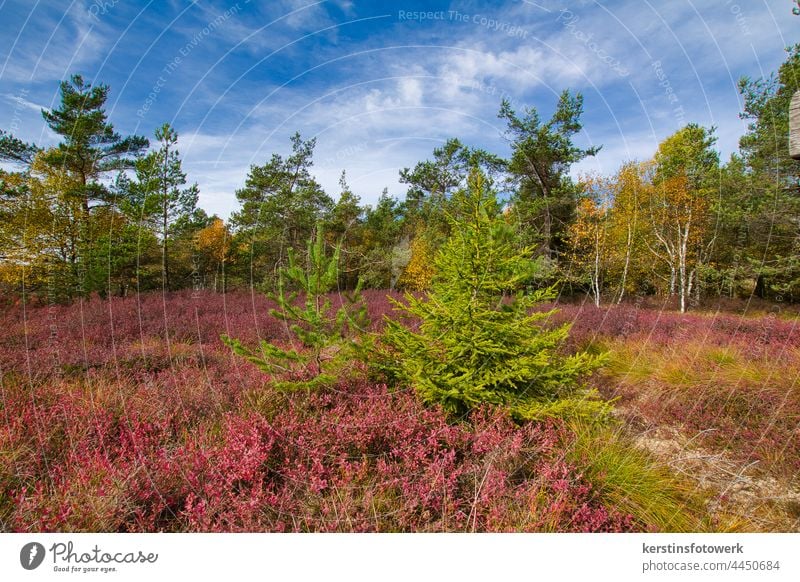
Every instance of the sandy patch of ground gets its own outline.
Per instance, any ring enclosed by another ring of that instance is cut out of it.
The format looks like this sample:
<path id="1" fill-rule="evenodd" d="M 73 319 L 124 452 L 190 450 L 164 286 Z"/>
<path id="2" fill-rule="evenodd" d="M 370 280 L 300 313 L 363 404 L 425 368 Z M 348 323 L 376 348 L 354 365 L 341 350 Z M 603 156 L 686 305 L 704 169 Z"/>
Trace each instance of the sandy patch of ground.
<path id="1" fill-rule="evenodd" d="M 678 473 L 695 482 L 701 490 L 709 494 L 708 510 L 723 522 L 741 520 L 740 527 L 746 530 L 795 532 L 800 531 L 800 482 L 790 483 L 759 472 L 757 462 L 743 463 L 735 461 L 724 451 L 711 451 L 698 445 L 702 432 L 689 437 L 670 427 L 659 427 L 634 435 L 637 445 L 647 450 Z"/>

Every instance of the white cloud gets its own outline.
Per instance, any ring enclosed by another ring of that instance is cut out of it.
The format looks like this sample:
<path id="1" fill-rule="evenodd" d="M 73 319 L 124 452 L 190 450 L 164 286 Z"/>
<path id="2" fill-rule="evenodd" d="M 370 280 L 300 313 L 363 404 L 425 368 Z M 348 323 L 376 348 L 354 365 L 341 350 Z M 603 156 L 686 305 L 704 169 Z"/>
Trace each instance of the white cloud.
<path id="1" fill-rule="evenodd" d="M 1 95 L 17 109 L 22 108 L 40 113 L 42 109 L 48 109 L 47 107 L 30 101 L 24 98 L 22 93 L 16 95 L 5 93 Z"/>
<path id="2" fill-rule="evenodd" d="M 61 80 L 76 70 L 84 68 L 105 56 L 105 50 L 110 44 L 108 37 L 99 30 L 101 26 L 100 21 L 96 21 L 87 9 L 79 3 L 72 3 L 62 12 L 52 6 L 35 4 L 25 27 L 18 31 L 13 50 L 9 53 L 0 71 L 0 76 L 3 80 L 23 84 L 48 80 Z"/>
<path id="3" fill-rule="evenodd" d="M 197 72 L 187 66 L 174 81 L 189 79 L 173 110 L 177 118 L 190 111 L 196 121 L 180 133 L 180 144 L 190 179 L 200 182 L 202 207 L 226 217 L 237 206 L 233 192 L 243 185 L 250 164 L 263 164 L 273 152 L 288 153 L 290 134 L 299 129 L 305 138 L 317 136 L 315 173 L 330 194 L 337 194 L 340 171 L 347 168 L 348 181 L 365 203 L 374 202 L 384 185 L 401 197 L 405 188 L 397 182 L 397 170 L 430 156 L 430 151 L 450 136 L 504 154 L 508 147 L 499 135 L 504 126 L 496 116 L 501 97 L 509 97 L 516 108 L 532 104 L 546 116 L 562 89 L 581 90 L 586 98 L 585 130 L 579 140 L 605 145 L 599 156 L 581 163 L 574 171 L 614 172 L 622 160 L 648 158 L 679 121 L 650 63 L 659 59 L 688 121 L 718 125 L 719 145 L 724 154 L 733 149 L 745 125 L 736 116 L 741 103 L 734 83 L 741 74 L 766 75 L 783 60 L 782 45 L 788 44 L 791 16 L 785 2 L 741 3 L 736 15 L 731 4 L 696 0 L 599 2 L 588 0 L 570 3 L 570 9 L 579 19 L 569 28 L 556 0 L 517 1 L 493 8 L 477 0 L 462 0 L 457 6 L 462 13 L 481 14 L 520 28 L 528 34 L 516 37 L 473 23 L 444 22 L 437 28 L 423 30 L 412 23 L 381 24 L 380 34 L 362 40 L 355 34 L 338 46 L 335 29 L 291 44 L 321 28 L 341 26 L 358 15 L 351 0 L 320 3 L 309 0 L 285 0 L 274 3 L 249 3 L 247 17 L 242 12 L 215 29 L 213 37 L 241 61 L 204 62 L 197 51 Z M 37 9 L 8 62 L 1 80 L 25 85 L 33 74 L 37 82 L 55 79 L 103 59 L 116 39 L 107 21 L 95 22 L 78 3 L 65 12 Z M 191 18 L 171 32 L 195 34 L 196 25 L 216 18 L 227 7 L 203 2 L 191 6 Z M 21 103 L 25 138 L 28 127 L 42 127 L 37 95 Z M 304 61 L 305 73 L 281 88 L 281 84 L 300 72 L 291 61 L 311 46 L 320 50 Z M 0 113 L 14 110 L 15 86 L 4 85 Z M 261 75 L 259 67 L 278 65 L 280 75 Z M 257 67 L 256 61 L 287 45 Z M 175 13 L 187 6 L 176 1 Z M 608 61 L 619 61 L 617 70 Z"/>

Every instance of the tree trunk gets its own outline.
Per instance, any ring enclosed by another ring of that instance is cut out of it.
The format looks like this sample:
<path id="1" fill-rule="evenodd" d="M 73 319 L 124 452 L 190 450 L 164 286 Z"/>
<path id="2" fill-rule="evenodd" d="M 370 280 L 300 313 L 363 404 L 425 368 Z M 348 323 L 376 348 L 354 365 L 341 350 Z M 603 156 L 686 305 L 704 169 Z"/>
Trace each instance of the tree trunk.
<path id="1" fill-rule="evenodd" d="M 699 274 L 699 273 L 696 267 L 691 274 L 693 276 L 694 288 L 695 295 L 694 298 L 696 307 L 700 305 L 701 296 L 701 292 Z"/>
<path id="2" fill-rule="evenodd" d="M 669 295 L 671 296 L 675 295 L 676 287 L 676 270 L 674 264 L 670 264 L 670 274 Z"/>
<path id="3" fill-rule="evenodd" d="M 678 284 L 679 288 L 680 304 L 680 312 L 685 314 L 686 306 L 686 294 L 687 288 L 685 256 L 681 253 L 679 256 L 679 264 L 678 268 L 679 278 Z"/>
<path id="4" fill-rule="evenodd" d="M 625 292 L 625 288 L 629 267 L 632 243 L 632 227 L 628 223 L 626 247 L 625 262 L 621 281 L 619 297 L 617 301 L 617 305 L 621 303 Z"/>
<path id="5" fill-rule="evenodd" d="M 168 214 L 169 206 L 168 195 L 169 193 L 168 178 L 169 147 L 167 143 L 164 154 L 164 161 L 162 181 L 162 205 L 163 212 L 162 219 L 163 219 L 162 226 L 163 234 L 162 257 L 163 289 L 168 290 L 170 287 L 168 261 Z"/>
<path id="6" fill-rule="evenodd" d="M 162 257 L 163 282 L 163 286 L 167 291 L 170 287 L 169 276 L 168 251 L 167 220 L 166 203 L 165 201 L 165 207 L 163 219 L 163 234 Z"/>
<path id="7" fill-rule="evenodd" d="M 78 283 L 80 288 L 80 294 L 84 295 L 88 294 L 88 286 L 86 281 L 91 247 L 90 208 L 87 186 L 88 180 L 85 173 L 81 172 L 82 193 L 81 210 L 81 224 L 79 228 L 79 238 L 81 247 L 78 251 L 77 256 L 78 269 L 77 270 Z"/>
<path id="8" fill-rule="evenodd" d="M 552 258 L 552 239 L 551 241 L 552 233 L 552 220 L 549 205 L 546 201 L 545 206 L 545 211 L 543 231 L 544 240 L 543 249 L 545 257 L 549 260 Z"/>
<path id="9" fill-rule="evenodd" d="M 595 235 L 595 261 L 593 282 L 594 290 L 594 301 L 596 307 L 600 307 L 600 244 L 599 227 L 597 225 Z"/>
<path id="10" fill-rule="evenodd" d="M 760 273 L 757 277 L 756 282 L 754 293 L 758 298 L 763 299 L 766 297 L 766 282 L 764 276 Z"/>

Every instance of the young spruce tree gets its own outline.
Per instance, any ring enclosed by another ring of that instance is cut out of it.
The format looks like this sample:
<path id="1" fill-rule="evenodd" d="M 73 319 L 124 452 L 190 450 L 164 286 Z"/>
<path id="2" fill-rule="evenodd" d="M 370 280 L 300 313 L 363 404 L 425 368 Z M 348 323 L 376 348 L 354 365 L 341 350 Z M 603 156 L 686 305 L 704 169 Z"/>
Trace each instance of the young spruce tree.
<path id="1" fill-rule="evenodd" d="M 539 261 L 530 260 L 531 249 L 516 245 L 513 228 L 503 220 L 499 203 L 480 172 L 470 174 L 467 189 L 456 193 L 447 218 L 452 227 L 451 235 L 434 260 L 435 272 L 429 291 L 420 298 L 407 293 L 405 304 L 397 303 L 397 307 L 421 323 L 415 331 L 397 321 L 388 320 L 385 339 L 394 352 L 395 372 L 399 378 L 413 387 L 425 402 L 440 404 L 451 413 L 462 414 L 483 402 L 507 406 L 517 419 L 532 419 L 553 416 L 573 416 L 594 417 L 607 413 L 608 405 L 580 387 L 579 379 L 600 364 L 602 357 L 583 352 L 566 356 L 559 351 L 570 325 L 549 326 L 545 323 L 556 311 L 532 312 L 534 306 L 553 297 L 553 289 L 527 290 L 528 284 L 542 267 Z"/>
<path id="2" fill-rule="evenodd" d="M 287 323 L 298 341 L 288 349 L 262 339 L 259 351 L 252 351 L 236 339 L 223 335 L 221 339 L 237 354 L 245 358 L 267 372 L 287 379 L 276 381 L 276 386 L 283 390 L 320 388 L 334 383 L 339 375 L 364 349 L 363 339 L 359 339 L 367 324 L 366 308 L 361 299 L 361 286 L 360 281 L 354 291 L 344 294 L 342 307 L 333 312 L 329 294 L 338 284 L 340 250 L 337 246 L 330 258 L 326 255 L 323 229 L 318 225 L 315 239 L 308 240 L 306 265 L 299 263 L 293 250 L 289 250 L 289 265 L 279 271 L 277 293 L 268 295 L 279 307 L 270 311 L 272 316 Z M 302 292 L 305 300 L 298 302 L 298 292 Z"/>

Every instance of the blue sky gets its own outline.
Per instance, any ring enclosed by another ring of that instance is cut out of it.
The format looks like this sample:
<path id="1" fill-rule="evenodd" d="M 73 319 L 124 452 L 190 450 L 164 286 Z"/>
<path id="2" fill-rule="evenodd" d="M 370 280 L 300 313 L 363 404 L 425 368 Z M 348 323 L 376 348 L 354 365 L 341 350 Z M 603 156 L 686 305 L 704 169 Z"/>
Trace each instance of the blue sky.
<path id="1" fill-rule="evenodd" d="M 367 203 L 374 202 L 384 187 L 401 199 L 405 190 L 397 180 L 398 170 L 428 157 L 432 149 L 450 137 L 505 155 L 509 150 L 497 112 L 503 96 L 517 107 L 534 106 L 547 118 L 563 88 L 582 92 L 585 99 L 584 130 L 577 140 L 583 145 L 603 144 L 601 153 L 574 170 L 612 173 L 623 160 L 648 158 L 662 139 L 689 121 L 717 127 L 719 151 L 727 158 L 744 130 L 737 81 L 743 75 L 758 77 L 776 70 L 785 57 L 784 47 L 800 41 L 800 17 L 792 16 L 790 0 L 624 0 L 596 1 L 530 0 L 436 2 L 333 0 L 318 2 L 307 0 L 247 1 L 128 0 L 24 1 L 0 0 L 0 128 L 43 146 L 55 143 L 39 112 L 58 103 L 58 82 L 77 72 L 92 82 L 111 85 L 108 113 L 118 132 L 151 136 L 156 127 L 167 120 L 177 128 L 188 175 L 201 186 L 200 206 L 225 218 L 237 207 L 234 191 L 243 184 L 250 164 L 263 164 L 273 152 L 287 153 L 291 133 L 317 138 L 315 174 L 329 193 L 337 196 L 339 173 L 346 168 L 350 186 Z"/>

